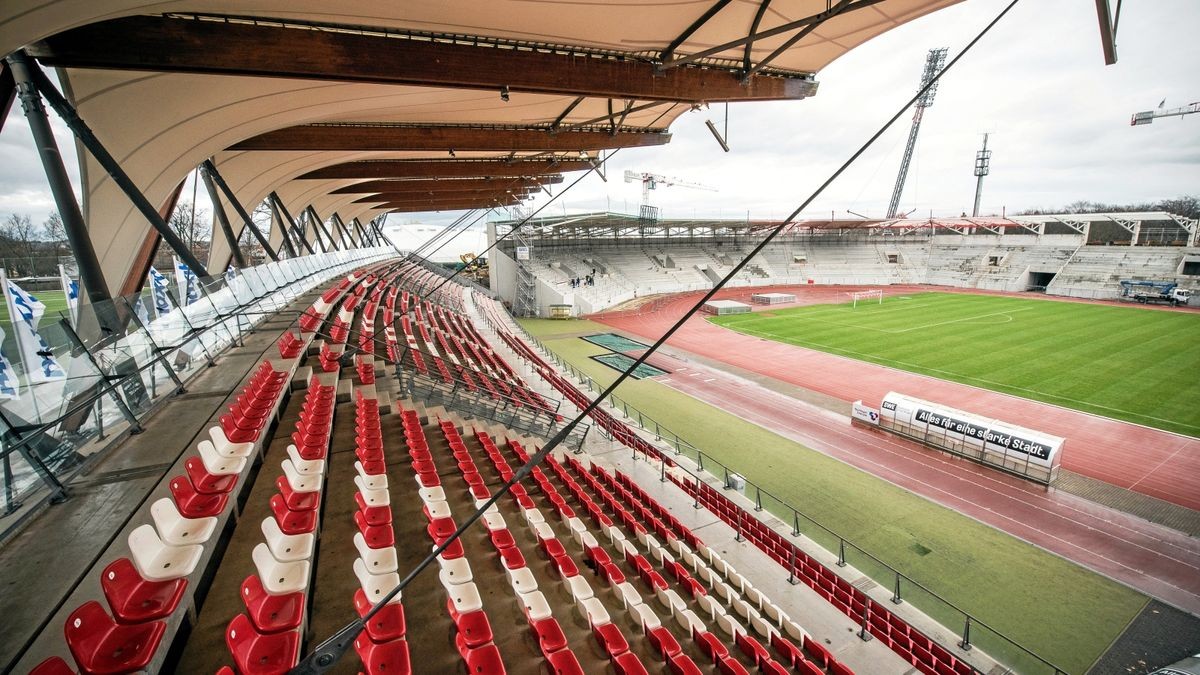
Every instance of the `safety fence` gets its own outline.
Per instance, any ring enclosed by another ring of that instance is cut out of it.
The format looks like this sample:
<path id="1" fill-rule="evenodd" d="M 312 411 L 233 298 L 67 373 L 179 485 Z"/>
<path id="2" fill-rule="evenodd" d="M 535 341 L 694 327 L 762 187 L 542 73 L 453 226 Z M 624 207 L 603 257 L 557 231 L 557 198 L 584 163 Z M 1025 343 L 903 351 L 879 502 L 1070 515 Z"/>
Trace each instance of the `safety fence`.
<path id="1" fill-rule="evenodd" d="M 0 469 L 3 485 L 0 539 L 7 535 L 36 505 L 48 500 L 53 504 L 69 498 L 69 479 L 100 456 L 121 433 L 140 434 L 142 421 L 165 399 L 186 392 L 185 385 L 225 350 L 241 343 L 243 337 L 297 298 L 322 282 L 373 261 L 397 255 L 389 246 L 303 256 L 236 270 L 218 277 L 202 278 L 183 275 L 168 282 L 152 274 L 145 291 L 63 311 L 53 316 L 33 298 L 34 313 L 0 319 L 0 326 L 10 341 L 0 362 Z"/>

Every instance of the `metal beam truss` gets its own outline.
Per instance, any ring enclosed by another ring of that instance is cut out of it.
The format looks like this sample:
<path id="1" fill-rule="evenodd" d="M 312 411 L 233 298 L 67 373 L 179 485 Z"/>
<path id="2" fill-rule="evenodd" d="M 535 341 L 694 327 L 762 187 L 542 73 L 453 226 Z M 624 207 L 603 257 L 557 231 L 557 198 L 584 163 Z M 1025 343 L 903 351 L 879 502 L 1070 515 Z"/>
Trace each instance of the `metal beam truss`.
<path id="1" fill-rule="evenodd" d="M 625 52 L 474 36 L 416 32 L 323 23 L 198 14 L 175 14 L 161 17 L 137 16 L 95 23 L 60 33 L 32 46 L 31 53 L 48 65 L 75 67 L 258 76 L 495 90 L 506 87 L 512 91 L 632 100 L 681 102 L 803 99 L 817 88 L 812 74 L 774 69 L 770 73 L 741 80 L 734 76 L 741 60 L 705 59 L 702 66 L 681 68 L 678 58 L 671 63 L 672 72 L 664 73 L 656 58 Z M 824 13 L 809 18 L 809 24 L 830 18 Z M 859 0 L 854 7 L 870 5 L 881 0 Z"/>

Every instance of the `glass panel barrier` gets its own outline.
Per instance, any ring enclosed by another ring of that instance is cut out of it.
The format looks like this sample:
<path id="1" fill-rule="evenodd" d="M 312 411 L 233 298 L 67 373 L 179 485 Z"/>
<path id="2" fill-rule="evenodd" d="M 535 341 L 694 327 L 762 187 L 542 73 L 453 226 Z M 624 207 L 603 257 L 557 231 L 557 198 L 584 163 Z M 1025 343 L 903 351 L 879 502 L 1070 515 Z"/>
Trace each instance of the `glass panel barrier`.
<path id="1" fill-rule="evenodd" d="M 190 296 L 179 299 L 174 282 L 166 293 L 142 292 L 96 304 L 83 304 L 76 320 L 63 313 L 43 312 L 34 332 L 24 320 L 15 324 L 0 302 L 0 356 L 0 460 L 0 534 L 21 520 L 28 505 L 68 498 L 70 478 L 108 447 L 115 434 L 140 430 L 139 420 L 251 329 L 296 298 L 353 269 L 397 255 L 389 246 L 329 254 L 320 254 L 249 267 L 232 274 L 197 281 Z"/>

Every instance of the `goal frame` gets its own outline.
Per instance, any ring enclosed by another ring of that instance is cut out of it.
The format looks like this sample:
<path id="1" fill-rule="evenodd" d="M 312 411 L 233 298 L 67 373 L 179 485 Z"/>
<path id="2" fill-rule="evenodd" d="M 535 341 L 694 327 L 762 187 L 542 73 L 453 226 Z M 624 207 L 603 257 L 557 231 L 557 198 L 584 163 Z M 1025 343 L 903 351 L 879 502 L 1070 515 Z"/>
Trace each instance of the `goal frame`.
<path id="1" fill-rule="evenodd" d="M 883 291 L 880 289 L 874 289 L 863 291 L 847 292 L 852 301 L 852 309 L 856 308 L 860 300 L 869 300 L 874 297 L 878 297 L 877 304 L 882 304 L 883 296 Z"/>

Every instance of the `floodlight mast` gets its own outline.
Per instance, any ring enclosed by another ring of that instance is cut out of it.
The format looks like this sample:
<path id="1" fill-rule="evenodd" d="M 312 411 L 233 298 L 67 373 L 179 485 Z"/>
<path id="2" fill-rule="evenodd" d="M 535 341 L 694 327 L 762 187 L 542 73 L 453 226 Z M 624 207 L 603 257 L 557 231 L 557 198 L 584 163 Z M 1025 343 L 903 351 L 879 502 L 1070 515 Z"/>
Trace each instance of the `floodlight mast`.
<path id="1" fill-rule="evenodd" d="M 977 152 L 976 157 L 974 174 L 977 178 L 977 185 L 975 195 L 972 217 L 978 217 L 979 213 L 983 181 L 984 177 L 988 175 L 990 171 L 990 165 L 991 151 L 987 150 L 988 133 L 983 134 L 983 146 L 981 150 Z"/>
<path id="2" fill-rule="evenodd" d="M 907 175 L 925 108 L 932 105 L 937 89 L 937 81 L 914 103 L 914 112 L 912 125 L 887 213 L 887 218 L 896 218 Z M 929 50 L 922 74 L 920 88 L 924 88 L 941 70 L 946 62 L 947 48 L 937 48 Z"/>

